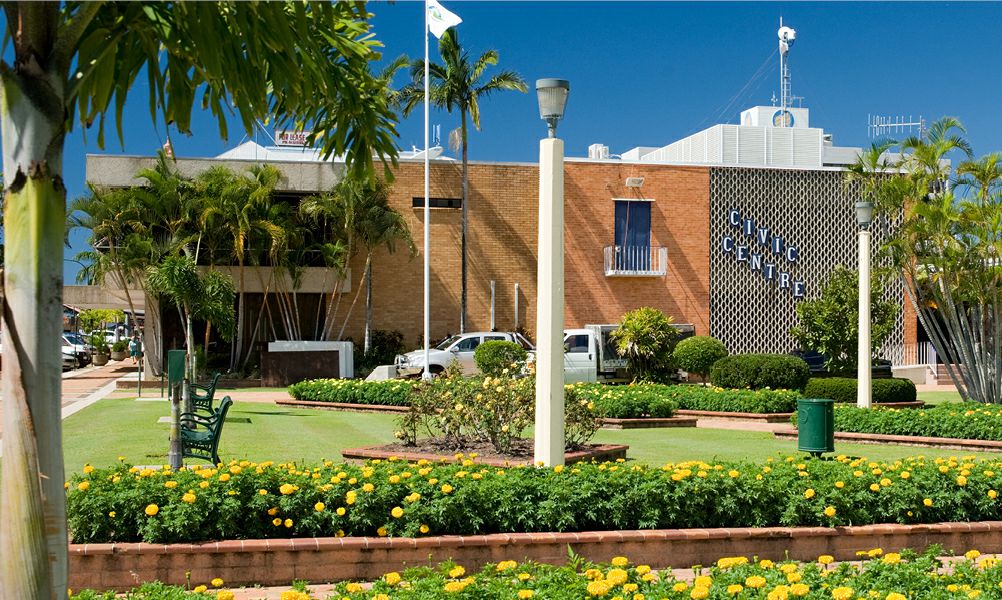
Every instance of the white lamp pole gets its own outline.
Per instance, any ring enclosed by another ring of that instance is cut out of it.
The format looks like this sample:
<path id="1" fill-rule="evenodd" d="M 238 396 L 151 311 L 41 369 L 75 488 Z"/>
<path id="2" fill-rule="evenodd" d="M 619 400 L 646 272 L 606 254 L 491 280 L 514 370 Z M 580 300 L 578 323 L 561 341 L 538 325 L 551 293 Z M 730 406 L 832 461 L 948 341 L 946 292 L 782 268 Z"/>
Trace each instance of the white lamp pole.
<path id="1" fill-rule="evenodd" d="M 872 202 L 866 201 L 858 201 L 856 205 L 857 222 L 859 226 L 859 279 L 858 320 L 857 407 L 871 409 L 872 386 L 871 381 L 871 337 L 870 298 L 870 234 L 869 227 L 872 220 L 873 208 Z"/>
<path id="2" fill-rule="evenodd" d="M 564 396 L 563 341 L 564 268 L 563 253 L 564 228 L 563 207 L 564 199 L 563 142 L 555 136 L 557 122 L 563 115 L 569 91 L 569 81 L 556 79 L 541 79 L 536 82 L 541 117 L 548 124 L 548 138 L 540 141 L 539 231 L 537 273 L 537 331 L 534 464 L 545 466 L 564 465 Z"/>

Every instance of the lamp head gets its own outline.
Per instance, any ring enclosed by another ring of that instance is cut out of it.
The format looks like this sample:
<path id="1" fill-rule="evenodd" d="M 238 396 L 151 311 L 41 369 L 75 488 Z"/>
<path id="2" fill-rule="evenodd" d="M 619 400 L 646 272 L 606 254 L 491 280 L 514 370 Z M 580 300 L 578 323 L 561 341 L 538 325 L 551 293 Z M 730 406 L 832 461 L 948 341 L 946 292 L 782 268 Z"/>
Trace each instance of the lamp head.
<path id="1" fill-rule="evenodd" d="M 857 201 L 855 205 L 857 221 L 858 224 L 861 229 L 868 229 L 872 221 L 874 208 L 872 201 Z"/>
<path id="2" fill-rule="evenodd" d="M 561 79 L 548 78 L 536 80 L 537 97 L 540 111 L 540 118 L 547 122 L 549 138 L 555 137 L 556 126 L 558 121 L 563 118 L 570 88 L 569 81 Z"/>

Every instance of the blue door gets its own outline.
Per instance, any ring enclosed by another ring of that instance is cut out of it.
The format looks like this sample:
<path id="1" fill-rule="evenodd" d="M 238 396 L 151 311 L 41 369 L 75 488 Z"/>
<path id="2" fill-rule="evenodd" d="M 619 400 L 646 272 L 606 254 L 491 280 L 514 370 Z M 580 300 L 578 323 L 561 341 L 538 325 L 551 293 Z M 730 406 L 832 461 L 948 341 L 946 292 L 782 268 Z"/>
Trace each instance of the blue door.
<path id="1" fill-rule="evenodd" d="M 636 201 L 616 200 L 615 205 L 615 245 L 616 249 L 615 268 L 622 271 L 649 271 L 651 260 L 650 230 L 651 208 L 649 201 Z"/>

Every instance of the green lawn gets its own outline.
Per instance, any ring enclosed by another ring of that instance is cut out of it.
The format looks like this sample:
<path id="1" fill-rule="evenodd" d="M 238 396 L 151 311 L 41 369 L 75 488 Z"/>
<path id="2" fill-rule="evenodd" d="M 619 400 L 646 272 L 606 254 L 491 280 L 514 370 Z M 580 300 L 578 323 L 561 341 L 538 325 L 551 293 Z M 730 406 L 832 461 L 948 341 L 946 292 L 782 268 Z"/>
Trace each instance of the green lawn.
<path id="1" fill-rule="evenodd" d="M 961 400 L 960 394 L 955 390 L 949 391 L 921 391 L 917 393 L 917 399 L 925 402 L 928 404 L 935 405 L 943 403 L 956 402 L 960 402 Z"/>
<path id="2" fill-rule="evenodd" d="M 267 460 L 316 462 L 325 458 L 340 460 L 340 449 L 392 442 L 395 416 L 381 414 L 295 409 L 264 403 L 237 402 L 229 412 L 219 452 L 224 459 L 243 458 L 260 461 Z M 166 460 L 168 425 L 156 421 L 170 412 L 166 402 L 137 402 L 132 399 L 105 399 L 64 420 L 64 452 L 68 472 L 78 472 L 86 462 L 99 466 L 113 463 L 120 454 L 133 464 L 163 464 Z M 593 440 L 597 442 L 629 444 L 629 458 L 657 465 L 685 460 L 760 460 L 781 454 L 796 453 L 796 441 L 776 440 L 770 433 L 688 428 L 639 430 L 601 430 Z M 837 453 L 883 460 L 915 455 L 947 456 L 967 453 L 955 451 L 903 446 L 837 444 Z M 987 453 L 979 456 L 1000 460 L 1002 455 Z"/>

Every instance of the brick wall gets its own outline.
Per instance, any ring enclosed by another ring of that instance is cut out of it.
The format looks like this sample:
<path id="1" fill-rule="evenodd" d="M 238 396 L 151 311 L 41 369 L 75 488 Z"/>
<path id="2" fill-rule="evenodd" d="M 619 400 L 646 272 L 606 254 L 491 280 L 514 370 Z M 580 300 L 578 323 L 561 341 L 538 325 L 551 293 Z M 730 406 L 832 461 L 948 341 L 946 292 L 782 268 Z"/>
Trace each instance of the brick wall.
<path id="1" fill-rule="evenodd" d="M 588 323 L 615 323 L 625 311 L 642 306 L 656 306 L 678 322 L 693 323 L 700 334 L 709 333 L 709 285 L 708 168 L 567 162 L 565 168 L 565 327 L 578 327 Z M 490 280 L 496 281 L 495 327 L 508 331 L 519 325 L 535 332 L 536 254 L 538 231 L 538 168 L 533 164 L 470 164 L 468 295 L 468 331 L 490 329 Z M 374 328 L 401 330 L 408 345 L 416 344 L 423 329 L 422 294 L 423 262 L 423 209 L 412 207 L 412 197 L 423 197 L 423 164 L 402 162 L 392 189 L 391 205 L 406 217 L 418 252 L 412 259 L 401 244 L 392 255 L 382 248 L 374 254 L 373 282 Z M 652 198 L 651 244 L 668 247 L 668 275 L 660 278 L 606 278 L 603 268 L 603 247 L 614 243 L 614 198 Z M 431 209 L 431 336 L 436 339 L 459 330 L 461 210 L 457 209 Z M 462 164 L 438 163 L 431 166 L 431 197 L 462 197 Z M 360 340 L 364 323 L 364 289 L 353 312 L 347 334 Z M 644 186 L 638 190 L 624 186 L 626 176 L 645 176 Z M 353 281 L 360 286 L 364 255 L 353 260 Z M 519 283 L 519 323 L 515 322 L 515 283 Z M 349 294 L 338 311 L 342 319 L 354 296 Z"/>

